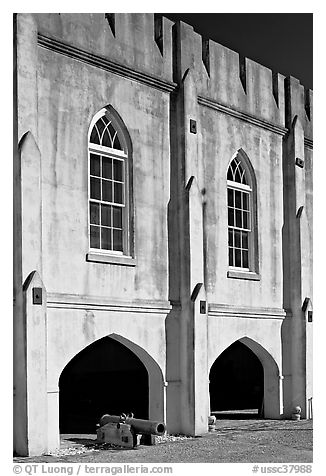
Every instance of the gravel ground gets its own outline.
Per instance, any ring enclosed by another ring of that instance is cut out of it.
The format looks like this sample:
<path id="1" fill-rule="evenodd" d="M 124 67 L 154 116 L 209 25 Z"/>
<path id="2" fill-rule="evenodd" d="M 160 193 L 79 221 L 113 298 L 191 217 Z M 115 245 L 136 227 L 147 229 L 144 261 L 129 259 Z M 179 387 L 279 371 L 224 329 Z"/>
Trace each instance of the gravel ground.
<path id="1" fill-rule="evenodd" d="M 53 454 L 27 458 L 15 457 L 13 462 L 87 463 L 203 463 L 312 463 L 312 420 L 295 421 L 285 420 L 229 420 L 225 419 L 216 421 L 216 430 L 199 437 L 192 438 L 181 436 L 168 435 L 160 439 L 156 446 L 145 446 L 141 445 L 133 449 L 125 449 L 96 444 L 96 435 L 61 435 L 61 448 Z"/>

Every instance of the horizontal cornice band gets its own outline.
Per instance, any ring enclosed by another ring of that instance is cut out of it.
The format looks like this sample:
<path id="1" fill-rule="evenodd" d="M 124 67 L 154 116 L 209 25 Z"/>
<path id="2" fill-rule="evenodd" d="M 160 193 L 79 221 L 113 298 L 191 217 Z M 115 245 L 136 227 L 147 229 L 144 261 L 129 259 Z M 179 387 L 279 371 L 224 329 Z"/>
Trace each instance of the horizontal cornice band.
<path id="1" fill-rule="evenodd" d="M 110 299 L 103 297 L 66 294 L 62 293 L 47 293 L 47 307 L 50 308 L 81 309 L 106 311 L 127 312 L 140 313 L 163 314 L 170 312 L 171 306 L 168 301 L 142 300 L 126 301 Z"/>
<path id="2" fill-rule="evenodd" d="M 212 303 L 208 305 L 208 314 L 211 316 L 229 317 L 244 318 L 257 318 L 280 319 L 284 319 L 288 314 L 284 309 L 274 308 L 254 307 L 250 307 L 234 306 L 223 304 L 214 304 Z"/>
<path id="3" fill-rule="evenodd" d="M 80 309 L 108 311 L 144 313 L 159 314 L 165 314 L 171 311 L 172 307 L 177 307 L 181 311 L 181 306 L 179 302 L 175 302 L 171 305 L 168 301 L 142 300 L 126 301 L 109 299 L 104 297 L 79 295 L 60 293 L 47 293 L 47 307 L 50 308 Z M 208 314 L 212 316 L 229 317 L 284 319 L 286 316 L 290 317 L 291 313 L 282 309 L 276 308 L 272 308 L 237 306 L 233 306 L 225 304 L 220 304 L 208 303 Z"/>
<path id="4" fill-rule="evenodd" d="M 250 318 L 266 318 L 283 319 L 286 317 L 291 317 L 291 313 L 289 310 L 285 310 L 281 308 L 268 308 L 262 307 L 240 306 L 235 306 L 227 304 L 208 303 L 208 316 L 230 317 L 234 317 L 239 318 L 239 317 Z M 171 304 L 174 309 L 180 311 L 182 310 L 182 306 L 180 301 L 171 301 Z"/>
<path id="5" fill-rule="evenodd" d="M 252 115 L 240 111 L 213 100 L 213 99 L 198 96 L 198 104 L 208 107 L 217 111 L 231 116 L 256 126 L 275 133 L 279 135 L 284 136 L 288 132 L 287 128 L 256 117 Z M 304 140 L 304 145 L 308 148 L 313 149 L 313 140 L 309 138 L 305 137 Z"/>
<path id="6" fill-rule="evenodd" d="M 256 117 L 252 115 L 238 110 L 222 104 L 209 98 L 198 96 L 198 104 L 205 106 L 243 121 L 283 136 L 287 133 L 288 129 L 284 127 L 275 124 Z"/>
<path id="7" fill-rule="evenodd" d="M 71 58 L 112 73 L 138 82 L 159 90 L 165 92 L 171 92 L 175 90 L 177 86 L 175 83 L 150 75 L 147 73 L 135 70 L 127 66 L 119 64 L 101 56 L 96 55 L 53 38 L 38 34 L 38 44 L 42 47 Z"/>

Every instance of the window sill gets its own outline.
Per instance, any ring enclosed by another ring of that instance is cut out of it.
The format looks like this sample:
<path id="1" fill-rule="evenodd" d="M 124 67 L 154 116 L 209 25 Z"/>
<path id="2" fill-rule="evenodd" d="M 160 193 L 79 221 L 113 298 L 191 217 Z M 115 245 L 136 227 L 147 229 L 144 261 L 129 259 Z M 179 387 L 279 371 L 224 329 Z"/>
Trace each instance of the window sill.
<path id="1" fill-rule="evenodd" d="M 90 252 L 86 254 L 86 261 L 90 262 L 105 263 L 117 265 L 127 266 L 134 267 L 136 266 L 136 262 L 135 258 L 129 256 L 117 255 L 116 256 L 103 253 L 100 253 Z"/>
<path id="2" fill-rule="evenodd" d="M 261 278 L 260 275 L 254 272 L 247 271 L 229 270 L 227 273 L 227 277 L 229 278 L 240 279 L 249 280 L 260 281 Z"/>

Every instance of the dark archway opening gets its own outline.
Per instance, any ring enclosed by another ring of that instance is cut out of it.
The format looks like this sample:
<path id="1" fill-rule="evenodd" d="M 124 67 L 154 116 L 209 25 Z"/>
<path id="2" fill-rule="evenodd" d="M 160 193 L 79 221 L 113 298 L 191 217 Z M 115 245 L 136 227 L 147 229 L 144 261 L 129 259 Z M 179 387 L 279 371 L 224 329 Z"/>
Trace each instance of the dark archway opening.
<path id="1" fill-rule="evenodd" d="M 97 424 L 101 416 L 106 413 L 116 415 L 133 412 L 136 418 L 148 419 L 149 397 L 148 372 L 138 357 L 124 345 L 109 337 L 105 337 L 95 342 L 84 349 L 71 360 L 64 369 L 59 380 L 59 424 L 61 433 L 95 433 Z"/>
<path id="2" fill-rule="evenodd" d="M 216 359 L 211 368 L 209 377 L 210 383 L 209 387 L 211 412 L 219 418 L 255 418 L 263 416 L 264 380 L 264 373 L 262 364 L 256 355 L 245 345 L 237 341 L 230 346 Z"/>

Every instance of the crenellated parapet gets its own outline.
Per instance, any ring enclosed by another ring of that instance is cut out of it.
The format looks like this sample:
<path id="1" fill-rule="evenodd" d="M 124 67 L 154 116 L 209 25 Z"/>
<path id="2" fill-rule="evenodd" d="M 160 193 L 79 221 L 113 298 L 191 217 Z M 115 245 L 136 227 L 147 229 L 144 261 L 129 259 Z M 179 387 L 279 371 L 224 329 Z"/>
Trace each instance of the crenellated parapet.
<path id="1" fill-rule="evenodd" d="M 197 33 L 192 26 L 180 21 L 175 23 L 159 14 L 145 13 L 40 13 L 33 14 L 37 23 L 39 44 L 72 57 L 136 80 L 142 81 L 164 90 L 171 92 L 180 84 L 187 70 L 192 70 L 199 98 L 204 100 L 206 105 L 210 102 L 214 108 L 224 107 L 279 128 L 288 128 L 296 114 L 303 125 L 305 136 L 309 143 L 312 138 L 312 91 L 306 91 L 297 79 L 276 73 L 252 60 L 241 56 L 236 52 Z"/>
<path id="2" fill-rule="evenodd" d="M 79 13 L 41 13 L 35 15 L 38 25 L 39 36 L 53 39 L 80 50 L 125 66 L 157 77 L 172 82 L 172 30 L 173 22 L 166 18 L 157 18 L 154 14 L 128 13 Z"/>
<path id="3" fill-rule="evenodd" d="M 312 90 L 306 90 L 295 77 L 290 76 L 285 79 L 286 107 L 286 127 L 290 128 L 294 118 L 297 116 L 303 128 L 305 138 L 312 141 L 313 135 L 313 94 Z"/>
<path id="4" fill-rule="evenodd" d="M 180 21 L 174 28 L 178 28 L 177 41 L 177 50 L 180 50 L 180 59 L 176 79 L 178 82 L 188 68 L 193 68 L 196 81 L 198 94 L 203 97 L 219 104 L 273 123 L 284 128 L 284 76 L 274 73 L 269 69 L 247 58 L 243 58 L 237 53 L 213 41 L 204 38 L 194 31 L 192 27 Z"/>
<path id="5" fill-rule="evenodd" d="M 226 47 L 196 33 L 192 27 L 182 22 L 178 22 L 172 28 L 178 31 L 174 34 L 175 49 L 178 53 L 178 67 L 174 68 L 174 81 L 179 82 L 188 68 L 193 69 L 193 73 L 196 80 L 198 95 L 213 103 L 233 109 L 237 111 L 278 126 L 288 128 L 294 116 L 298 115 L 303 125 L 305 137 L 312 140 L 312 91 L 304 88 L 296 78 L 288 78 L 248 58 L 243 57 Z"/>

